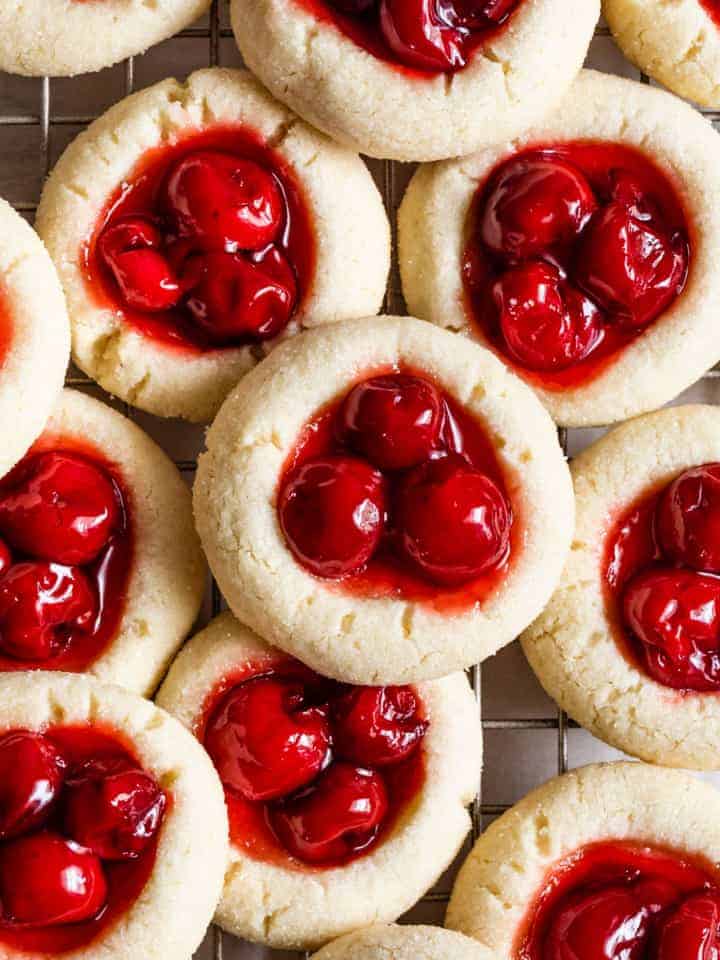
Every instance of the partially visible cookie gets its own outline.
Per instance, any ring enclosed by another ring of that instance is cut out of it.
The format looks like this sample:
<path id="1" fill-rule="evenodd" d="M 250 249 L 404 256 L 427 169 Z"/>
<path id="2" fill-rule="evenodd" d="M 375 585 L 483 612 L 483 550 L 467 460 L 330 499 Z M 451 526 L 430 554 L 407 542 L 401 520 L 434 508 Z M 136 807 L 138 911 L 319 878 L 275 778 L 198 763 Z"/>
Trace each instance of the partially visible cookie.
<path id="1" fill-rule="evenodd" d="M 279 341 L 303 329 L 378 311 L 384 296 L 390 257 L 389 225 L 378 189 L 361 159 L 306 125 L 269 95 L 248 72 L 215 68 L 194 73 L 185 83 L 167 79 L 116 104 L 70 144 L 53 171 L 41 198 L 36 224 L 58 268 L 69 304 L 75 362 L 110 392 L 151 413 L 209 422 L 232 387 Z"/>
<path id="2" fill-rule="evenodd" d="M 2 427 L 2 441 L 0 445 L 0 476 L 4 475 L 26 451 L 40 433 L 61 390 L 70 353 L 70 330 L 65 302 L 55 269 L 42 243 L 29 225 L 4 201 L 0 200 L 0 364 L 0 423 Z"/>
<path id="3" fill-rule="evenodd" d="M 216 920 L 227 932 L 281 949 L 315 949 L 331 939 L 376 922 L 393 921 L 421 898 L 454 859 L 471 825 L 467 807 L 478 789 L 482 762 L 482 736 L 478 705 L 463 673 L 409 687 L 346 687 L 315 674 L 224 613 L 183 647 L 160 690 L 156 701 L 196 734 L 210 754 L 224 784 L 231 825 L 230 859 Z"/>
<path id="4" fill-rule="evenodd" d="M 492 960 L 495 955 L 476 942 L 453 931 L 426 925 L 410 925 L 378 924 L 344 936 L 326 946 L 315 954 L 313 960 Z"/>
<path id="5" fill-rule="evenodd" d="M 720 108 L 720 11 L 715 0 L 675 0 L 671 4 L 652 0 L 603 0 L 603 13 L 615 39 L 625 55 L 641 70 L 680 96 L 693 100 L 705 107 Z"/>
<path id="6" fill-rule="evenodd" d="M 81 0 L 4 0 L 0 6 L 0 68 L 6 72 L 30 76 L 70 76 L 100 70 L 128 57 L 142 53 L 149 47 L 169 38 L 190 24 L 209 9 L 210 0 L 153 0 L 152 4 L 143 0 L 103 0 L 96 2 Z"/>

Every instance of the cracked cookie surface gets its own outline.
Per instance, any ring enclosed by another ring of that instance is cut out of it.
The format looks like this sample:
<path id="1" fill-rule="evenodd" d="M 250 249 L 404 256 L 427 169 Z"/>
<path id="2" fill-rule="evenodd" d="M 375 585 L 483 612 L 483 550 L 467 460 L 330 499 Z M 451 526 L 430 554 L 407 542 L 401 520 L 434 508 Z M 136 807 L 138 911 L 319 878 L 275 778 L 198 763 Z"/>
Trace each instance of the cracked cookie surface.
<path id="1" fill-rule="evenodd" d="M 492 960 L 498 956 L 476 942 L 453 931 L 425 925 L 410 925 L 378 924 L 340 938 L 316 953 L 313 960 L 376 960 L 380 957 L 386 957 L 390 960 Z"/>

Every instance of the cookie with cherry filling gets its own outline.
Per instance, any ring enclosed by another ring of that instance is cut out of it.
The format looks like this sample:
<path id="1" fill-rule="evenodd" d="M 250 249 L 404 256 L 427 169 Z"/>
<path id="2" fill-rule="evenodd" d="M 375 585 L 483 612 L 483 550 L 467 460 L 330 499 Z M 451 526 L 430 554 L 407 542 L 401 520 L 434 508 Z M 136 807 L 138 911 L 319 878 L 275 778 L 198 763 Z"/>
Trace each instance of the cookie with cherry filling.
<path id="1" fill-rule="evenodd" d="M 572 464 L 577 504 L 577 525 L 573 546 L 561 582 L 549 605 L 523 637 L 524 651 L 545 689 L 574 719 L 614 746 L 651 762 L 697 769 L 720 769 L 720 593 L 718 541 L 720 526 L 720 411 L 714 406 L 675 407 L 625 423 L 582 453 Z"/>
<path id="2" fill-rule="evenodd" d="M 720 108 L 720 5 L 717 0 L 679 0 L 673 3 L 649 3 L 645 0 L 603 0 L 603 13 L 615 39 L 624 54 L 641 70 L 679 95 L 710 108 Z"/>
<path id="3" fill-rule="evenodd" d="M 720 793 L 685 773 L 634 763 L 592 765 L 559 777 L 534 790 L 495 822 L 481 836 L 459 872 L 445 919 L 449 927 L 471 936 L 506 960 L 568 960 L 572 958 L 641 958 L 645 960 L 681 960 L 712 957 L 720 947 Z"/>
<path id="4" fill-rule="evenodd" d="M 211 0 L 153 0 L 152 4 L 143 0 L 90 0 L 5 0 L 0 7 L 0 68 L 6 72 L 28 76 L 70 76 L 100 70 L 131 56 L 142 53 L 149 47 L 169 38 L 189 25 L 208 10 Z"/>
<path id="5" fill-rule="evenodd" d="M 466 808 L 478 790 L 482 761 L 482 737 L 478 706 L 463 673 L 414 686 L 358 687 L 333 682 L 265 643 L 226 612 L 184 646 L 160 690 L 157 701 L 203 741 L 224 785 L 230 820 L 231 848 L 223 895 L 215 918 L 224 929 L 238 936 L 284 949 L 313 949 L 333 938 L 376 921 L 395 921 L 430 888 L 455 857 L 471 825 Z"/>
<path id="6" fill-rule="evenodd" d="M 233 30 L 245 61 L 276 96 L 333 138 L 371 156 L 401 160 L 432 160 L 467 154 L 492 142 L 507 140 L 556 106 L 582 66 L 600 12 L 599 0 L 473 0 L 231 0 Z"/>
<path id="7" fill-rule="evenodd" d="M 227 819 L 220 782 L 206 754 L 177 721 L 147 701 L 113 686 L 77 675 L 40 672 L 0 676 L 0 955 L 6 960 L 60 956 L 74 960 L 152 957 L 161 960 L 189 960 L 205 934 L 222 886 L 228 841 Z"/>
<path id="8" fill-rule="evenodd" d="M 62 388 L 70 351 L 70 328 L 64 299 L 54 266 L 44 246 L 30 226 L 4 201 L 0 200 L 0 378 L 0 423 L 4 424 L 0 449 L 0 476 L 8 471 L 26 451 L 41 431 Z"/>
<path id="9" fill-rule="evenodd" d="M 206 569 L 193 523 L 189 491 L 171 460 L 135 424 L 102 403 L 76 391 L 64 390 L 42 434 L 24 458 L 0 482 L 0 672 L 35 669 L 86 672 L 146 695 L 153 692 L 198 613 L 204 590 Z"/>
<path id="10" fill-rule="evenodd" d="M 488 351 L 468 342 L 461 351 L 454 335 L 411 318 L 381 317 L 334 325 L 301 335 L 274 352 L 230 395 L 207 435 L 208 452 L 201 456 L 194 491 L 194 515 L 210 565 L 232 610 L 261 635 L 323 674 L 352 683 L 403 683 L 441 676 L 489 657 L 526 627 L 548 601 L 566 558 L 573 526 L 573 499 L 569 475 L 552 421 L 532 392 Z"/>
<path id="11" fill-rule="evenodd" d="M 110 392 L 151 413 L 210 421 L 227 393 L 276 343 L 301 329 L 378 311 L 384 295 L 389 263 L 389 227 L 379 192 L 361 159 L 310 128 L 269 96 L 248 72 L 216 69 L 198 71 L 182 84 L 170 79 L 121 101 L 88 128 L 64 153 L 45 187 L 38 214 L 38 229 L 58 267 L 69 303 L 75 362 Z"/>
<path id="12" fill-rule="evenodd" d="M 492 349 L 536 390 L 558 424 L 568 427 L 615 422 L 658 407 L 677 395 L 720 359 L 720 336 L 712 319 L 712 304 L 720 291 L 720 277 L 715 267 L 720 248 L 720 176 L 713 159 L 720 143 L 711 125 L 690 107 L 666 93 L 631 81 L 583 70 L 557 112 L 526 130 L 521 136 L 460 160 L 420 168 L 411 182 L 399 213 L 400 261 L 404 293 L 410 310 L 420 317 L 477 340 Z"/>
<path id="13" fill-rule="evenodd" d="M 343 936 L 324 947 L 314 955 L 313 960 L 391 960 L 494 960 L 495 955 L 473 940 L 455 932 L 428 925 L 411 925 L 378 924 Z"/>

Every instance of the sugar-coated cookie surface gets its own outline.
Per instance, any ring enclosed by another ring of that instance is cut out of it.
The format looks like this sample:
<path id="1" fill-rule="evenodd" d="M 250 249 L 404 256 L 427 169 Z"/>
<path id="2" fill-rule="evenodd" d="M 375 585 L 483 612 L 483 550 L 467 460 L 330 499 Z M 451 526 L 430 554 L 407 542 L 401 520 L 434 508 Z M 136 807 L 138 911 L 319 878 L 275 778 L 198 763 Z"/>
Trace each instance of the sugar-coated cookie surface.
<path id="1" fill-rule="evenodd" d="M 378 960 L 381 956 L 390 960 L 486 960 L 492 960 L 495 955 L 476 942 L 453 931 L 426 925 L 410 925 L 376 924 L 365 929 L 346 935 L 331 943 L 315 954 L 315 960 Z"/>
<path id="2" fill-rule="evenodd" d="M 231 841 L 230 860 L 216 920 L 224 929 L 240 937 L 284 949 L 315 949 L 333 938 L 375 922 L 392 921 L 412 906 L 434 883 L 455 857 L 471 825 L 466 807 L 477 792 L 482 764 L 482 736 L 477 705 L 465 675 L 457 674 L 417 685 L 429 723 L 423 742 L 424 779 L 411 804 L 374 847 L 345 865 L 310 870 L 297 863 L 271 862 L 252 856 Z M 191 730 L 201 727 L 211 691 L 227 689 L 241 670 L 244 680 L 288 663 L 286 655 L 262 641 L 229 613 L 223 613 L 188 643 L 173 664 L 156 700 Z"/>
<path id="3" fill-rule="evenodd" d="M 190 351 L 154 338 L 127 323 L 117 302 L 99 297 L 87 280 L 86 248 L 107 215 L 106 208 L 122 184 L 154 150 L 171 147 L 186 137 L 239 128 L 251 131 L 253 136 L 279 156 L 293 173 L 308 213 L 315 251 L 312 277 L 280 339 L 303 329 L 379 310 L 384 295 L 390 256 L 389 226 L 378 189 L 360 158 L 307 126 L 271 97 L 248 72 L 215 68 L 196 72 L 183 84 L 167 79 L 116 104 L 72 143 L 55 167 L 42 196 L 36 225 L 57 265 L 69 304 L 75 362 L 104 388 L 136 406 L 160 416 L 178 416 L 195 421 L 209 421 L 229 391 L 279 339 Z M 220 298 L 233 296 L 222 287 Z"/>
<path id="4" fill-rule="evenodd" d="M 399 68 L 367 52 L 334 26 L 329 16 L 317 16 L 298 0 L 233 0 L 231 9 L 234 32 L 245 61 L 274 94 L 315 125 L 343 143 L 372 156 L 402 160 L 430 160 L 466 154 L 489 143 L 511 137 L 556 105 L 583 63 L 599 14 L 599 0 L 585 0 L 580 6 L 568 0 L 524 0 L 501 31 L 475 50 L 467 65 L 453 73 L 421 74 Z"/>
<path id="5" fill-rule="evenodd" d="M 142 0 L 105 0 L 89 3 L 82 0 L 4 0 L 0 7 L 0 68 L 5 71 L 28 76 L 72 76 L 102 69 L 130 56 L 144 52 L 147 48 L 176 34 L 206 12 L 211 0 L 158 0 L 150 4 Z"/>

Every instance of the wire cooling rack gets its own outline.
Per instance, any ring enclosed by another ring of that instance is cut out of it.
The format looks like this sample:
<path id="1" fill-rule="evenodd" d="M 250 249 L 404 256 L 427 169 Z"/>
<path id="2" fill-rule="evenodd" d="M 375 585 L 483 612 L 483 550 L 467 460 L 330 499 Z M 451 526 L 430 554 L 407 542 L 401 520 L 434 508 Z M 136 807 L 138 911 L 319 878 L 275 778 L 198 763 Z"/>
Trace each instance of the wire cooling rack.
<path id="1" fill-rule="evenodd" d="M 209 15 L 200 22 L 142 56 L 95 75 L 70 79 L 26 79 L 0 74 L 0 194 L 32 222 L 43 179 L 66 145 L 90 122 L 123 96 L 168 76 L 182 76 L 204 65 L 241 66 L 230 28 L 226 0 L 214 0 Z M 533 787 L 557 773 L 590 761 L 615 758 L 621 756 L 569 721 L 544 694 L 527 665 L 516 643 L 479 668 L 474 667 L 470 676 L 482 717 L 485 740 L 485 767 L 482 786 L 472 810 L 473 831 L 456 864 L 404 919 L 441 924 L 455 871 L 473 840 L 485 826 Z M 86 377 L 71 368 L 66 383 L 121 408 L 160 443 L 191 484 L 203 436 L 202 429 L 154 418 L 116 402 Z M 212 928 L 195 960 L 257 960 L 273 952 L 243 943 Z M 369 166 L 393 218 L 414 167 L 385 161 L 369 161 Z M 599 26 L 590 51 L 588 66 L 648 82 L 621 56 L 604 25 Z M 714 370 L 680 399 L 720 403 L 720 371 Z M 603 432 L 595 430 L 562 430 L 559 438 L 570 457 Z M 396 259 L 394 263 L 385 307 L 391 312 L 404 312 Z M 216 586 L 209 583 L 203 617 L 205 621 L 220 609 L 221 598 Z M 720 125 L 720 111 L 706 114 Z"/>

